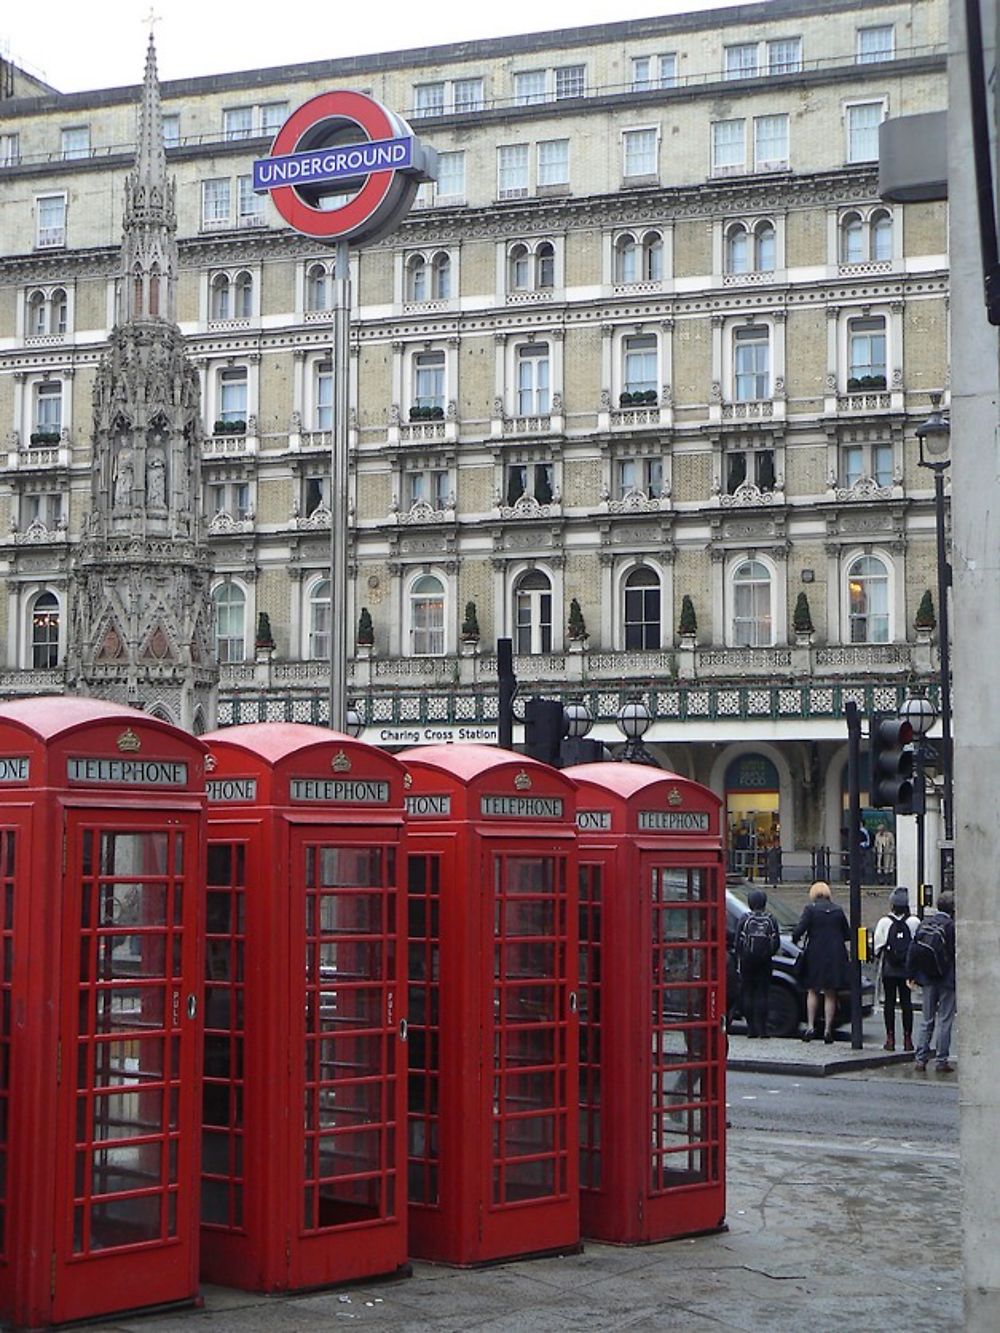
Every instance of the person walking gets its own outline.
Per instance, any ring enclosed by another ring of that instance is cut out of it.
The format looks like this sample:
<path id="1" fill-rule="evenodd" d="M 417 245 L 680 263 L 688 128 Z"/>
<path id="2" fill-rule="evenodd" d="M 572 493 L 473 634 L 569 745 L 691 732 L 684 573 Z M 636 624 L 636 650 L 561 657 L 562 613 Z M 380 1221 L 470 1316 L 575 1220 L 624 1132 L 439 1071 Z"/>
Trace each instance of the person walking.
<path id="1" fill-rule="evenodd" d="M 771 960 L 780 947 L 780 929 L 776 918 L 766 910 L 767 893 L 759 888 L 754 888 L 746 895 L 750 910 L 741 920 L 736 932 L 735 951 L 741 986 L 741 1008 L 746 1018 L 749 1038 L 768 1038 L 767 1017 L 772 967 Z"/>
<path id="2" fill-rule="evenodd" d="M 809 889 L 809 900 L 792 935 L 793 943 L 805 940 L 803 971 L 799 982 L 807 991 L 807 1026 L 802 1039 L 810 1042 L 815 1035 L 820 993 L 824 1000 L 824 1040 L 827 1044 L 834 1042 L 834 1029 L 839 990 L 845 988 L 849 980 L 845 944 L 849 937 L 849 926 L 843 910 L 832 902 L 830 886 L 826 881 L 815 881 Z"/>
<path id="3" fill-rule="evenodd" d="M 955 906 L 953 893 L 945 891 L 938 896 L 936 911 L 919 923 L 910 945 L 907 962 L 907 978 L 911 989 L 918 985 L 922 988 L 922 1020 L 917 1037 L 914 1068 L 919 1071 L 925 1071 L 931 1055 L 935 1055 L 937 1072 L 950 1073 L 955 1067 L 949 1061 L 951 1033 L 956 1009 L 956 959 L 954 914 Z M 937 1026 L 935 1047 L 930 1046 Z"/>
<path id="4" fill-rule="evenodd" d="M 909 891 L 905 886 L 896 886 L 890 897 L 890 912 L 879 919 L 875 927 L 874 952 L 880 963 L 884 996 L 884 1017 L 886 1036 L 883 1050 L 895 1051 L 895 1017 L 897 1000 L 901 1011 L 903 1046 L 904 1051 L 913 1051 L 913 1015 L 912 996 L 907 977 L 907 963 L 910 945 L 920 923 L 917 917 L 910 912 Z"/>

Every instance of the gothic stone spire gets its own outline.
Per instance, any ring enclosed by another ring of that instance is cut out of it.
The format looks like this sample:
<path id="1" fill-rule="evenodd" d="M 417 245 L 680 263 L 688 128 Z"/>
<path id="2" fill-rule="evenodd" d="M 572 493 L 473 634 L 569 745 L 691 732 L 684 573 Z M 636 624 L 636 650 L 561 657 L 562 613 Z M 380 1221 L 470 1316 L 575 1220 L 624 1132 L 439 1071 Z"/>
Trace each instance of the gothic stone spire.
<path id="1" fill-rule="evenodd" d="M 134 168 L 127 178 L 122 253 L 122 293 L 119 318 L 122 324 L 145 319 L 164 319 L 172 323 L 175 317 L 175 290 L 177 267 L 175 183 L 168 180 L 154 40 L 151 32 L 147 53 L 139 120 L 138 148 Z"/>
<path id="2" fill-rule="evenodd" d="M 67 677 L 71 689 L 89 695 L 140 704 L 186 728 L 213 726 L 218 672 L 212 641 L 211 565 L 201 519 L 201 421 L 199 381 L 174 318 L 174 290 L 178 265 L 173 185 L 167 179 L 153 38 L 149 39 L 135 166 L 127 178 L 119 316 L 96 374 L 93 397 L 92 506 L 74 562 Z"/>

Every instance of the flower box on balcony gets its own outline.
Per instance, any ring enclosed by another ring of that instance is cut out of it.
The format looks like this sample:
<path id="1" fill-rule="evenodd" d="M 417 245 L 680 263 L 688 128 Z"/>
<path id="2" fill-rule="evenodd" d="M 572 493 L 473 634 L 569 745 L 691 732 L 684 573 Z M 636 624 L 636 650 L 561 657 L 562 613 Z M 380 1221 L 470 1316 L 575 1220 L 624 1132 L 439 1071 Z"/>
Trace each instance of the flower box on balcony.
<path id="1" fill-rule="evenodd" d="M 409 409 L 409 419 L 411 422 L 422 421 L 444 421 L 444 409 L 439 406 L 414 406 Z"/>
<path id="2" fill-rule="evenodd" d="M 882 391 L 886 390 L 886 377 L 882 375 L 865 375 L 858 377 L 850 377 L 847 382 L 848 392 L 861 392 Z"/>
<path id="3" fill-rule="evenodd" d="M 54 446 L 60 444 L 60 432 L 56 431 L 36 431 L 31 433 L 29 438 L 31 446 Z"/>
<path id="4" fill-rule="evenodd" d="M 657 401 L 657 394 L 655 390 L 627 392 L 620 393 L 619 402 L 620 408 L 630 408 L 655 405 Z"/>
<path id="5" fill-rule="evenodd" d="M 223 420 L 219 419 L 214 423 L 213 432 L 214 436 L 233 435 L 244 435 L 246 432 L 246 420 Z"/>

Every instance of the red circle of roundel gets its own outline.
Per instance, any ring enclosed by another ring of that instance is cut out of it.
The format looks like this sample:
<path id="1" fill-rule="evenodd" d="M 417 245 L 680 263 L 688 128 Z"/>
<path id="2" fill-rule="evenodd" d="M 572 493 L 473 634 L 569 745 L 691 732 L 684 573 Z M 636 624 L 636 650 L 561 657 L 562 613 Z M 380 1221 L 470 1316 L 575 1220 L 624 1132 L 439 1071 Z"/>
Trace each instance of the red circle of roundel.
<path id="1" fill-rule="evenodd" d="M 301 105 L 283 124 L 272 145 L 271 156 L 280 156 L 296 152 L 298 144 L 306 132 L 320 121 L 336 118 L 354 121 L 370 140 L 393 138 L 397 132 L 383 107 L 363 94 L 346 89 L 320 94 Z M 271 191 L 271 197 L 279 213 L 295 229 L 317 238 L 342 236 L 351 233 L 364 223 L 382 203 L 393 181 L 394 170 L 371 172 L 355 198 L 341 208 L 329 212 L 313 208 L 301 199 L 292 186 L 281 186 Z"/>

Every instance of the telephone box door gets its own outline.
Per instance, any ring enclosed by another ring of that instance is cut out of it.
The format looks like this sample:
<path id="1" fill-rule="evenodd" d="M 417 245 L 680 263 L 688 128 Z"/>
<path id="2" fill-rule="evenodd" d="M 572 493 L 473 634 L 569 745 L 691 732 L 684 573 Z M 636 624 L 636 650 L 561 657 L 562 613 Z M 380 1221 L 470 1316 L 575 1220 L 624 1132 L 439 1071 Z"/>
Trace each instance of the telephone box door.
<path id="1" fill-rule="evenodd" d="M 90 1313 L 174 1299 L 197 1270 L 197 1157 L 201 1036 L 196 1007 L 201 989 L 198 925 L 201 850 L 196 812 L 138 813 L 70 810 L 66 816 L 62 913 L 64 978 L 60 1044 L 59 1115 L 53 1321 L 86 1318 Z"/>
<path id="2" fill-rule="evenodd" d="M 578 1140 L 574 1099 L 578 1044 L 575 986 L 575 919 L 570 916 L 568 894 L 568 859 L 563 848 L 547 850 L 493 850 L 485 856 L 485 882 L 492 884 L 494 913 L 487 925 L 493 936 L 492 992 L 487 1001 L 493 1015 L 493 1082 L 489 1092 L 492 1108 L 489 1187 L 491 1244 L 528 1252 L 575 1242 L 578 1230 Z M 565 1202 L 564 1218 L 551 1211 Z M 523 1206 L 546 1202 L 548 1209 Z"/>
<path id="3" fill-rule="evenodd" d="M 342 1271 L 350 1277 L 350 1246 L 357 1246 L 359 1272 L 379 1271 L 371 1249 L 384 1245 L 386 1270 L 399 1266 L 399 1229 L 405 1226 L 405 1198 L 400 1196 L 399 1171 L 404 1159 L 406 1045 L 398 920 L 401 898 L 397 884 L 396 847 L 326 829 L 293 829 L 292 876 L 299 875 L 305 892 L 293 897 L 293 911 L 301 913 L 300 925 L 291 931 L 292 1031 L 301 1013 L 304 1039 L 290 1049 L 304 1053 L 304 1115 L 293 1118 L 294 1210 L 303 1243 L 293 1249 L 291 1286 L 309 1285 L 311 1255 L 336 1240 L 342 1251 Z"/>
<path id="4" fill-rule="evenodd" d="M 650 1089 L 649 1221 L 657 1235 L 686 1234 L 718 1226 L 724 1212 L 724 1054 L 722 1029 L 724 976 L 723 917 L 720 902 L 722 880 L 718 863 L 692 855 L 679 865 L 678 858 L 650 852 L 640 857 L 645 898 L 648 894 L 648 939 L 642 952 L 651 962 L 649 1001 L 651 1039 L 646 1045 L 650 1071 L 644 1085 Z"/>

